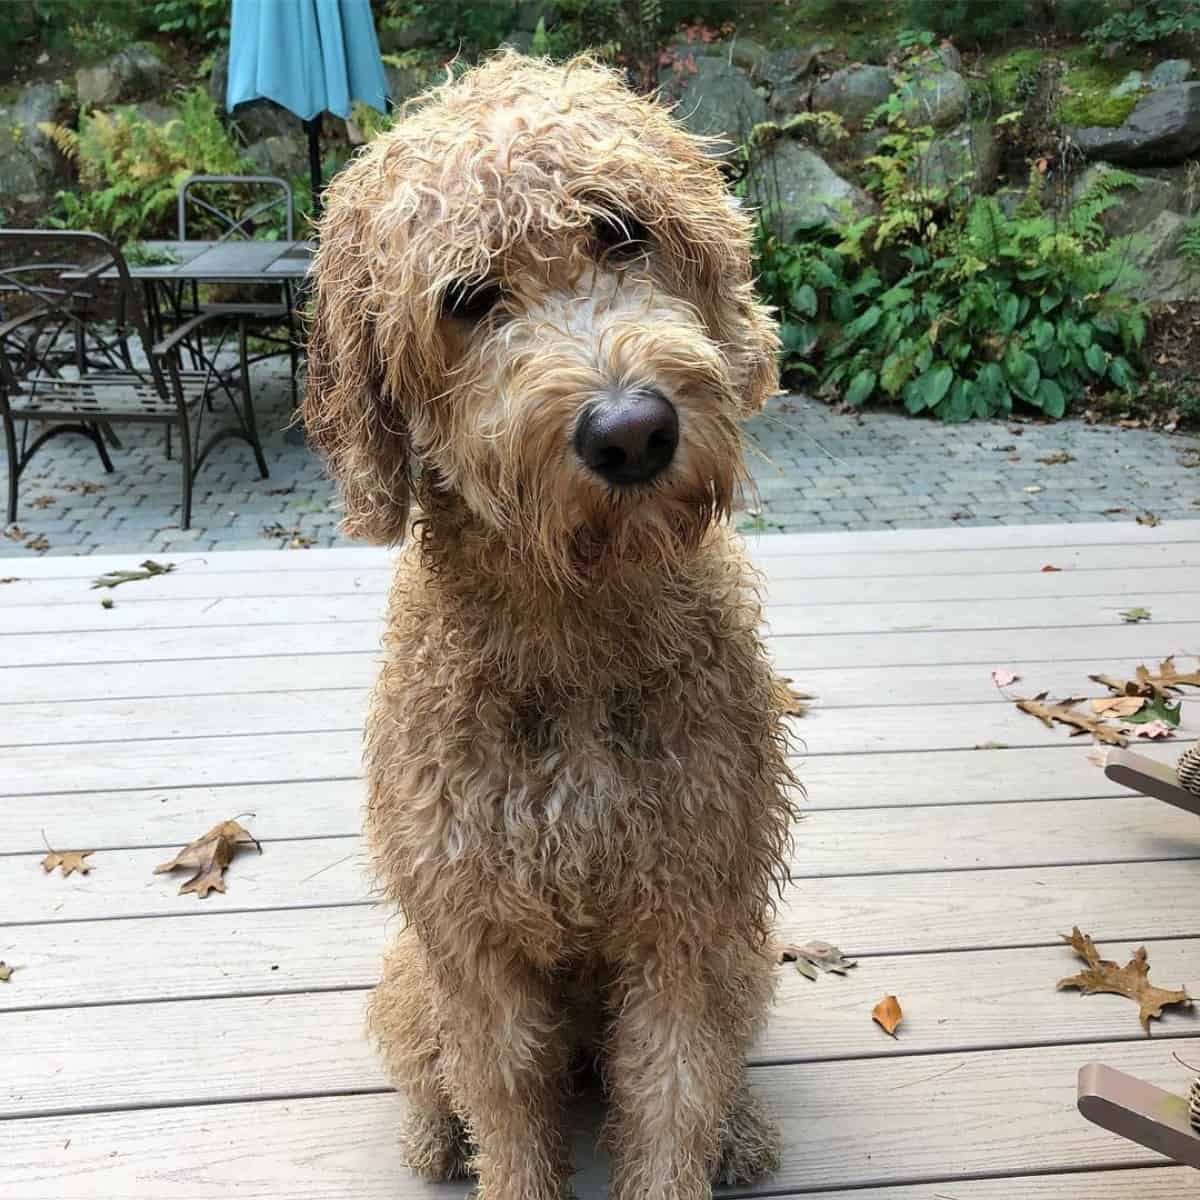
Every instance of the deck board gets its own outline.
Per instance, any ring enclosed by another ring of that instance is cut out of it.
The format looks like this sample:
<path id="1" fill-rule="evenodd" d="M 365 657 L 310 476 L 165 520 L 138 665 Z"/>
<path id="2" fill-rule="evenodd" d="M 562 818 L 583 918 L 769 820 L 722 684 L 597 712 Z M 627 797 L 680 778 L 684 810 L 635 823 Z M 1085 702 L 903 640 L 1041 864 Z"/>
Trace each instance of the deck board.
<path id="1" fill-rule="evenodd" d="M 752 1079 L 782 1120 L 788 1147 L 780 1174 L 739 1193 L 838 1200 L 1181 1200 L 1195 1193 L 1195 1174 L 1088 1125 L 1074 1110 L 1075 1070 L 1094 1056 L 1179 1092 L 1200 1055 L 1200 1012 L 1171 1011 L 1146 1040 L 1127 1001 L 1053 990 L 1076 966 L 1057 936 L 1079 923 L 1116 959 L 1145 942 L 1157 983 L 1200 987 L 1200 821 L 1108 782 L 1090 745 L 1014 711 L 1010 696 L 1033 691 L 1101 695 L 1089 673 L 1125 674 L 1166 654 L 1200 654 L 1200 521 L 1145 528 L 1130 524 L 759 537 L 747 543 L 767 586 L 770 648 L 777 665 L 817 698 L 798 730 L 797 770 L 808 790 L 778 924 L 781 937 L 830 939 L 861 960 L 849 977 L 810 981 L 783 967 L 774 1018 L 751 1051 Z M 174 572 L 116 589 L 106 611 L 91 580 L 138 557 L 22 559 L 0 594 L 0 954 L 18 970 L 0 989 L 0 1155 L 4 1196 L 61 1200 L 259 1197 L 451 1200 L 466 1187 L 421 1185 L 400 1166 L 394 1131 L 402 1109 L 361 1038 L 361 1009 L 394 918 L 371 900 L 360 839 L 360 720 L 375 667 L 390 560 L 385 550 L 160 555 Z M 151 868 L 213 822 L 246 811 L 265 852 L 237 857 L 226 894 L 198 902 Z M 44 876 L 44 837 L 59 848 L 97 847 L 89 877 Z M 582 1200 L 606 1194 L 585 1108 L 576 1121 Z M 869 1021 L 871 1004 L 889 991 L 901 996 L 907 1021 L 893 1041 Z M 1169 762 L 1200 728 L 1195 699 L 1173 744 L 1144 747 Z M 1022 675 L 1006 697 L 990 681 L 994 666 Z M 1151 622 L 1127 626 L 1117 612 L 1132 605 L 1151 609 Z"/>

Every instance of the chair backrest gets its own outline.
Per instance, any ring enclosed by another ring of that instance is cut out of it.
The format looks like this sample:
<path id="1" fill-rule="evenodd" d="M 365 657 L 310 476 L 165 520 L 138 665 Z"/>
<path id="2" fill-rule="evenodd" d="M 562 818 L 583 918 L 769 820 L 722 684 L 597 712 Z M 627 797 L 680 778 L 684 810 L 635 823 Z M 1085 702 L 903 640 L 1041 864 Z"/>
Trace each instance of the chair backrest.
<path id="1" fill-rule="evenodd" d="M 85 375 L 104 368 L 134 369 L 162 384 L 158 366 L 150 352 L 150 336 L 139 289 L 134 285 L 119 247 L 97 233 L 46 230 L 0 229 L 0 391 L 19 391 L 22 378 L 32 372 L 59 372 L 66 365 Z M 129 340 L 136 339 L 148 365 L 144 368 L 131 368 Z"/>
<path id="2" fill-rule="evenodd" d="M 192 175 L 181 185 L 177 200 L 177 226 L 179 240 L 189 240 L 215 233 L 218 241 L 254 239 L 263 219 L 273 214 L 282 218 L 285 239 L 294 241 L 294 199 L 291 185 L 281 178 L 268 176 Z"/>

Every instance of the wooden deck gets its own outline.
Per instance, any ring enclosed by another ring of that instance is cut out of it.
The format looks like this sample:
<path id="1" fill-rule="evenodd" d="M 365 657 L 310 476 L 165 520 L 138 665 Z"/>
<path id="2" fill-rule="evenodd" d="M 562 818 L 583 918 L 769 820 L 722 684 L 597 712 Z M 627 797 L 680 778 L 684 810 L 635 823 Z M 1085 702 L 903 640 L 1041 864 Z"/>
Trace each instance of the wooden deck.
<path id="1" fill-rule="evenodd" d="M 809 982 L 785 967 L 775 1019 L 752 1055 L 752 1078 L 786 1128 L 785 1165 L 759 1192 L 860 1200 L 1176 1200 L 1196 1196 L 1200 1177 L 1085 1123 L 1074 1108 L 1076 1069 L 1096 1057 L 1181 1093 L 1200 1058 L 1200 1020 L 1172 1010 L 1147 1040 L 1127 1000 L 1055 992 L 1054 983 L 1077 968 L 1057 937 L 1078 923 L 1115 959 L 1145 941 L 1157 983 L 1200 991 L 1200 820 L 1110 784 L 1091 758 L 1096 748 L 1017 712 L 991 684 L 993 667 L 1019 672 L 1018 693 L 1099 694 L 1086 676 L 1200 650 L 1200 522 L 774 537 L 753 546 L 769 582 L 772 648 L 780 668 L 820 699 L 802 726 L 807 816 L 796 831 L 795 881 L 780 915 L 786 937 L 828 939 L 861 962 L 848 978 Z M 11 1200 L 246 1200 L 401 1200 L 462 1195 L 464 1188 L 420 1185 L 399 1164 L 395 1138 L 399 1110 L 359 1032 L 389 917 L 372 905 L 359 866 L 359 733 L 364 695 L 374 669 L 388 557 L 371 550 L 166 556 L 174 573 L 101 593 L 88 588 L 102 570 L 135 565 L 130 557 L 9 561 L 0 600 L 0 957 L 18 968 L 0 988 L 0 1194 Z M 216 822 L 243 813 L 265 852 L 238 856 L 227 875 L 228 893 L 199 901 L 151 869 Z M 88 877 L 43 876 L 45 841 L 59 849 L 95 849 Z M 907 1014 L 895 1041 L 870 1022 L 871 1006 L 893 992 Z M 580 1133 L 580 1196 L 606 1193 L 586 1127 Z M 1177 740 L 1147 752 L 1171 762 L 1200 727 L 1200 700 L 1191 699 Z M 1148 607 L 1152 621 L 1124 625 L 1118 609 Z"/>

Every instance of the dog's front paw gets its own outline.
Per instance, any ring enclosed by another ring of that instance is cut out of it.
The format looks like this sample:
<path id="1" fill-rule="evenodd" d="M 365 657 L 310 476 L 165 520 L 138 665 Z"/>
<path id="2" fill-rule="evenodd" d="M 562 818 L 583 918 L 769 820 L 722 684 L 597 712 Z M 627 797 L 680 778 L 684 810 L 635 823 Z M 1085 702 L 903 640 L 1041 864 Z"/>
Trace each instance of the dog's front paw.
<path id="1" fill-rule="evenodd" d="M 413 1112 L 407 1117 L 401 1136 L 405 1164 L 418 1175 L 431 1181 L 442 1182 L 466 1177 L 471 1174 L 470 1163 L 473 1151 L 462 1122 L 458 1116 Z"/>
<path id="2" fill-rule="evenodd" d="M 744 1086 L 739 1092 L 727 1117 L 721 1124 L 719 1161 L 713 1175 L 714 1183 L 729 1185 L 750 1183 L 761 1176 L 778 1170 L 781 1163 L 781 1138 L 779 1130 L 765 1108 Z"/>

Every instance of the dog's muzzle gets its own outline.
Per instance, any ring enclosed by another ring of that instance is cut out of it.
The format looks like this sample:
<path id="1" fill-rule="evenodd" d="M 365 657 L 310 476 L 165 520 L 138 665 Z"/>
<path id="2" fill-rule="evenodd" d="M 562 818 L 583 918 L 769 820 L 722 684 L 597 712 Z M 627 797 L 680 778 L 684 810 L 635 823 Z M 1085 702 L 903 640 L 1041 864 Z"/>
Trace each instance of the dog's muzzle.
<path id="1" fill-rule="evenodd" d="M 676 409 L 663 393 L 655 389 L 641 389 L 608 396 L 588 408 L 581 416 L 575 431 L 575 450 L 585 465 L 611 485 L 629 486 L 647 483 L 662 473 L 673 460 L 679 442 L 679 421 Z"/>

